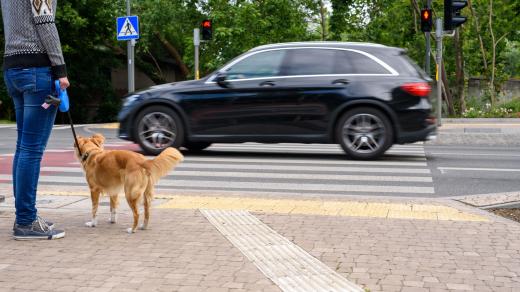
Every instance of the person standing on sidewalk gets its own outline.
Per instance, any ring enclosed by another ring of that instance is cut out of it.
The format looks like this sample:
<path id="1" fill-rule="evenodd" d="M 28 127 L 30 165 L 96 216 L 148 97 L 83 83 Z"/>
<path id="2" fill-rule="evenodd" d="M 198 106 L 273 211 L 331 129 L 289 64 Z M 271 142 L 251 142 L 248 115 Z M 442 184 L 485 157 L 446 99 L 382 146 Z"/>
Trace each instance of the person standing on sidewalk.
<path id="1" fill-rule="evenodd" d="M 17 130 L 18 135 L 12 171 L 16 216 L 13 228 L 13 237 L 18 240 L 63 238 L 66 233 L 62 230 L 53 229 L 53 223 L 45 220 L 37 215 L 36 202 L 36 194 L 42 156 L 47 144 L 56 117 L 57 107 L 46 108 L 41 107 L 47 95 L 54 93 L 53 86 L 54 80 L 59 80 L 61 89 L 66 89 L 69 85 L 66 69 L 58 33 L 55 23 L 56 0 L 1 0 L 1 5 L 5 36 L 4 71 L 4 77 L 8 92 L 14 101 Z"/>

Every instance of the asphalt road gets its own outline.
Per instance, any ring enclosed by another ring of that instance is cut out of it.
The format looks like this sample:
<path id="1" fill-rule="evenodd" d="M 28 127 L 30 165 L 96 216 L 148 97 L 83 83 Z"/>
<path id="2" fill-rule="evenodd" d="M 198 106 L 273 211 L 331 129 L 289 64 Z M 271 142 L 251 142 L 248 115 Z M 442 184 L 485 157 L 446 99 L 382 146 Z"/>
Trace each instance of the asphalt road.
<path id="1" fill-rule="evenodd" d="M 475 145 L 451 146 L 414 144 L 410 145 L 396 145 L 379 161 L 361 162 L 348 160 L 337 145 L 276 144 L 265 144 L 247 143 L 243 144 L 218 144 L 201 153 L 186 153 L 186 161 L 171 175 L 160 181 L 157 188 L 177 193 L 188 192 L 213 193 L 218 192 L 288 194 L 348 195 L 399 196 L 413 197 L 440 197 L 520 191 L 520 147 L 488 147 Z M 42 166 L 41 184 L 64 185 L 85 185 L 83 174 L 72 154 L 73 139 L 69 127 L 57 125 L 52 134 Z M 14 125 L 0 125 L 0 184 L 10 184 L 10 163 L 16 140 Z M 118 149 L 139 150 L 136 145 L 117 139 L 117 129 L 97 129 L 92 126 L 76 126 L 79 135 L 88 135 L 98 131 L 106 136 L 107 149 Z"/>

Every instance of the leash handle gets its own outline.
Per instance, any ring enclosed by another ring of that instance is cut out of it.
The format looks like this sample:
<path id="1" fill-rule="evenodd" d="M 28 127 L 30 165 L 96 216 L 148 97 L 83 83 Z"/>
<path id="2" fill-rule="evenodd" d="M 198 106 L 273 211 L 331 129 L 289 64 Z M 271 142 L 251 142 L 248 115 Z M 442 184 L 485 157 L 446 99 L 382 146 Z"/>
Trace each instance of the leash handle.
<path id="1" fill-rule="evenodd" d="M 67 91 L 66 89 L 61 89 L 59 80 L 55 80 L 55 88 L 57 96 L 60 101 L 58 107 L 61 112 L 65 112 L 69 111 L 69 100 L 68 96 Z"/>

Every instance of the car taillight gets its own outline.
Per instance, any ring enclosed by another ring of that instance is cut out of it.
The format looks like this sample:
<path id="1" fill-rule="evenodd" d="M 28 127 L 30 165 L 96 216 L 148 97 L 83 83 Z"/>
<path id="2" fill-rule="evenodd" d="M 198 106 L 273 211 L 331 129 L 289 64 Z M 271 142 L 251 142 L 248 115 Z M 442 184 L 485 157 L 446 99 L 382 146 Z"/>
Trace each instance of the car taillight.
<path id="1" fill-rule="evenodd" d="M 412 95 L 417 96 L 421 96 L 421 97 L 430 95 L 431 89 L 431 88 L 429 84 L 425 82 L 417 82 L 415 83 L 407 83 L 402 85 L 401 88 L 402 89 L 406 92 Z"/>

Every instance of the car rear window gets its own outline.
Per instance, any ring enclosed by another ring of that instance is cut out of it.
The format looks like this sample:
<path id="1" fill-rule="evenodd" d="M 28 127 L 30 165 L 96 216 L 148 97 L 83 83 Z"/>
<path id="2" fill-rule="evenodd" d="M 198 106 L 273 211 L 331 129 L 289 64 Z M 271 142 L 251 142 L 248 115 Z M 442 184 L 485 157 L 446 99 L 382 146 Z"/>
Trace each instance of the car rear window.
<path id="1" fill-rule="evenodd" d="M 429 78 L 425 72 L 403 51 L 392 51 L 394 52 L 387 53 L 383 55 L 376 54 L 377 57 L 384 60 L 384 61 L 399 73 L 399 75 L 406 76 L 419 77 L 427 79 Z"/>
<path id="2" fill-rule="evenodd" d="M 352 51 L 342 50 L 337 50 L 337 61 L 335 65 L 335 73 L 338 74 L 388 74 L 392 73 L 372 59 L 360 53 Z"/>

